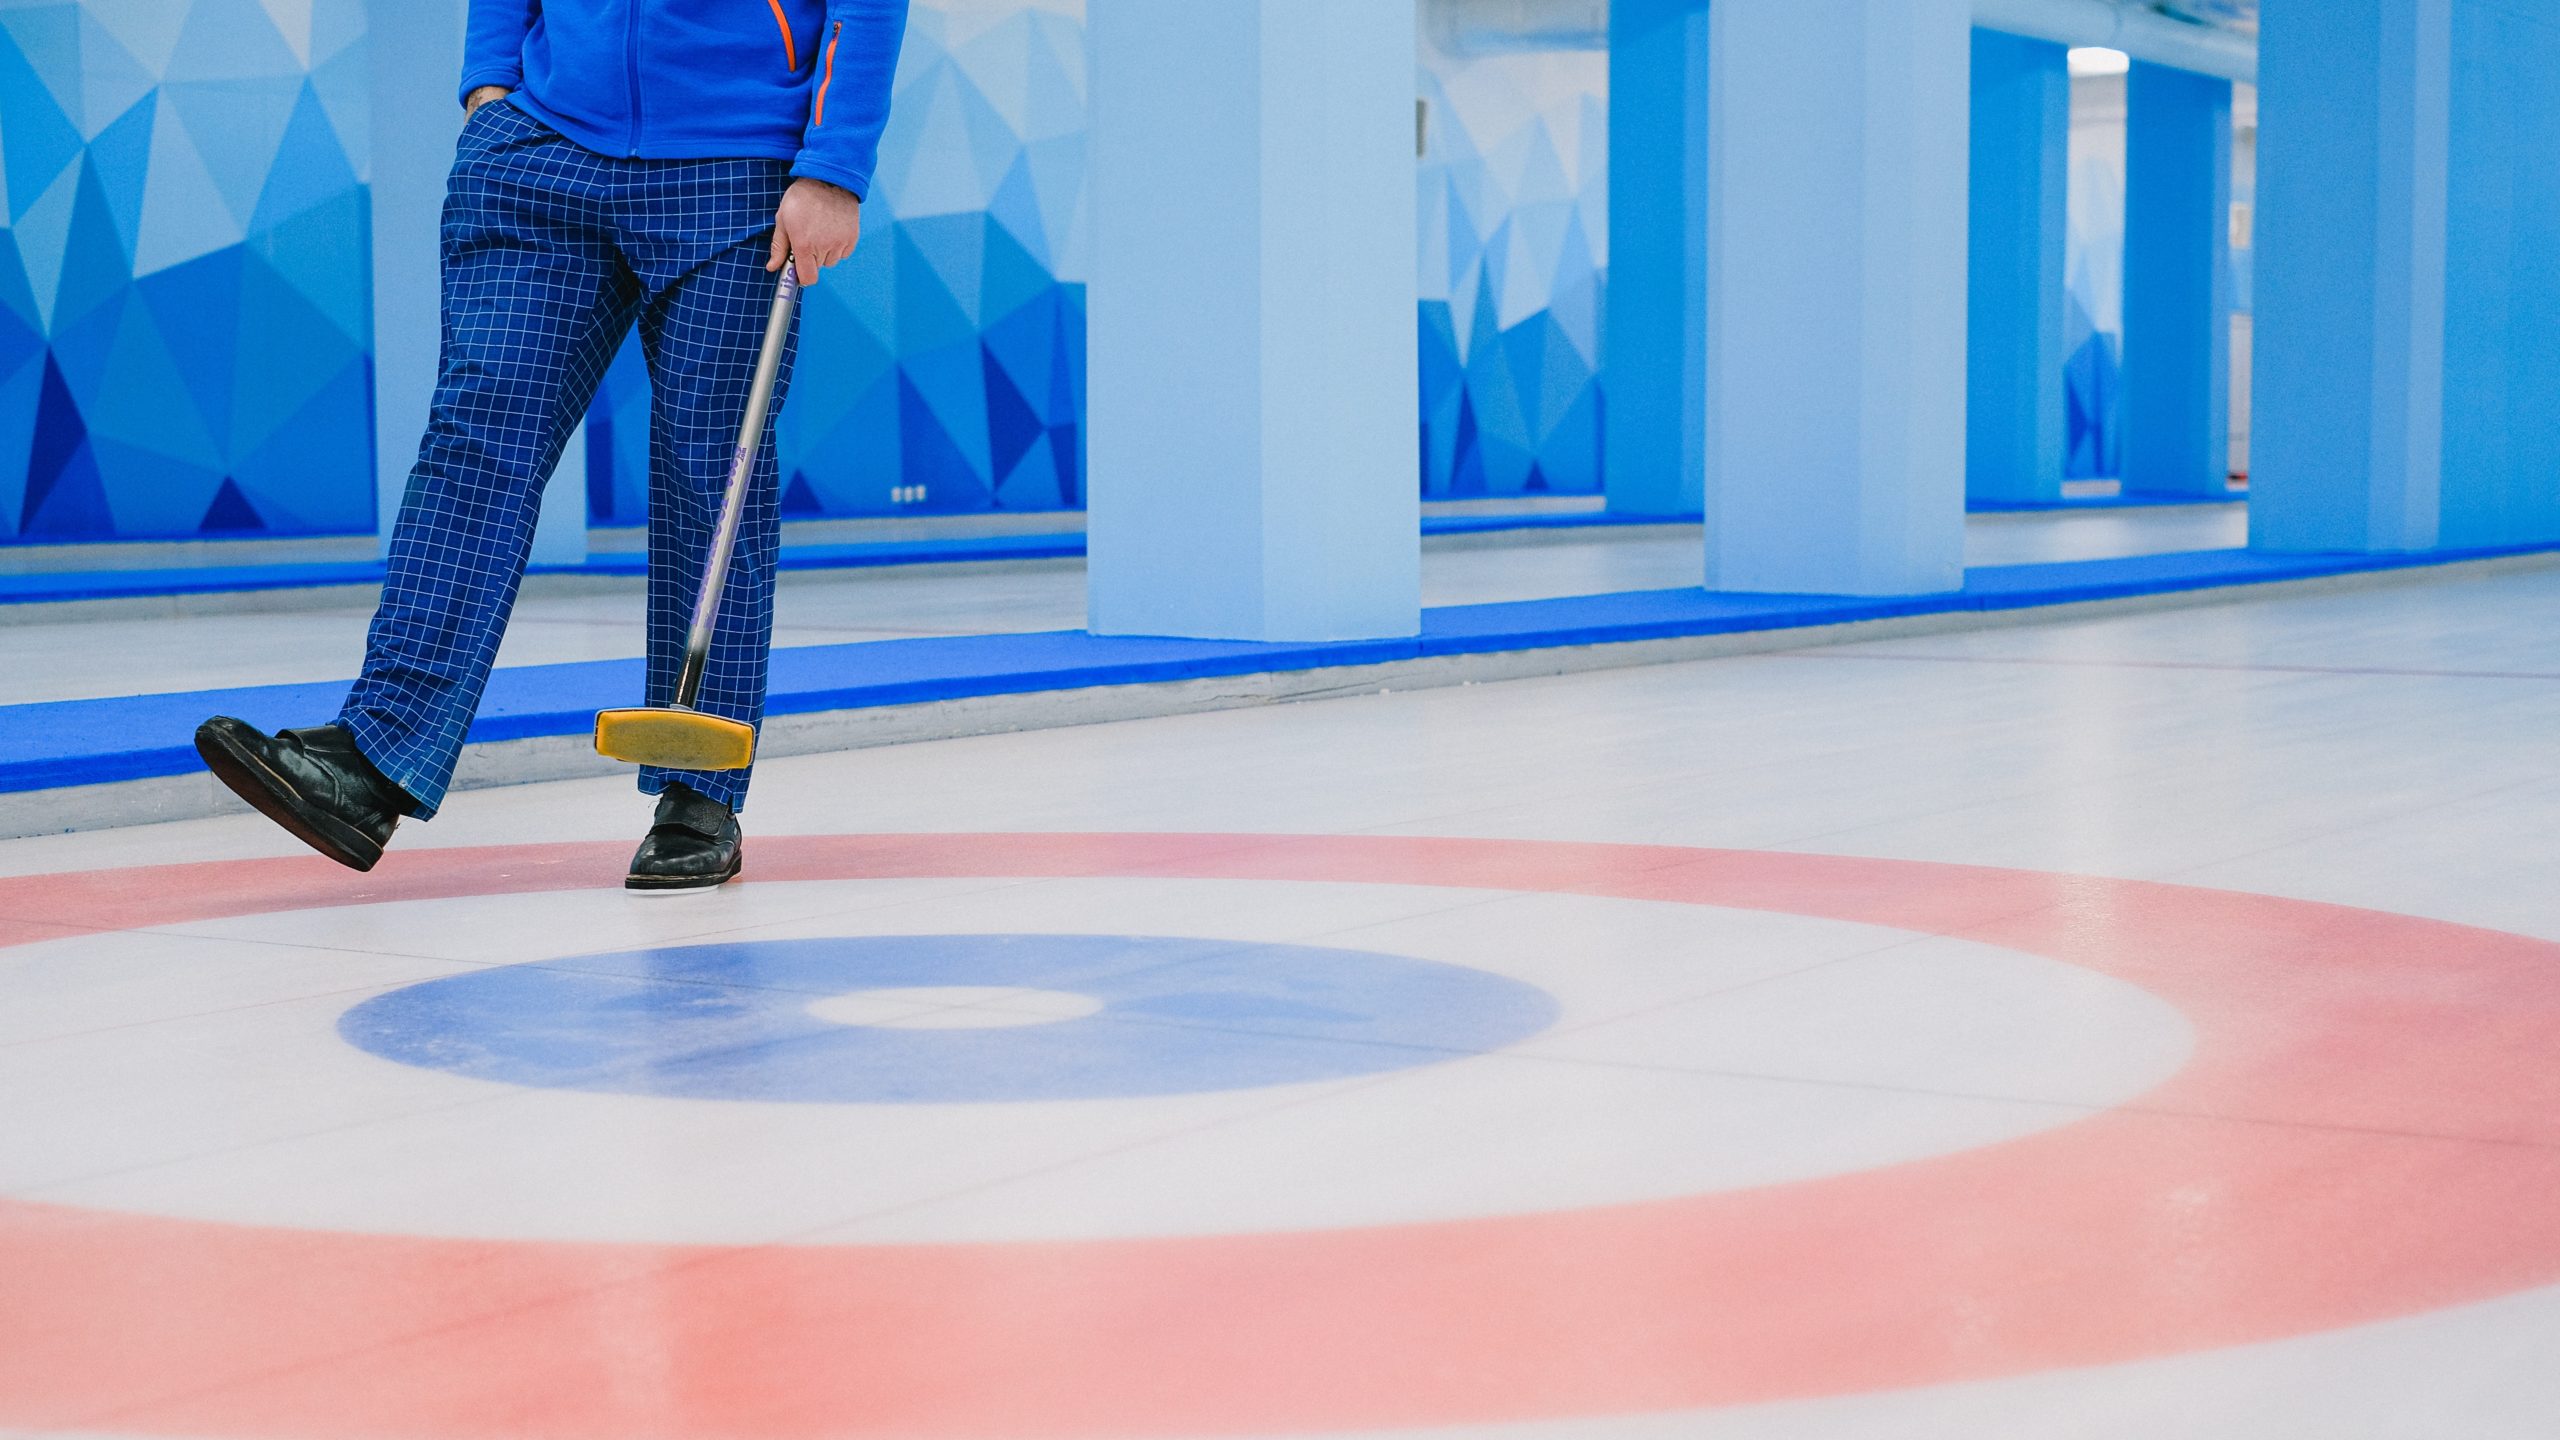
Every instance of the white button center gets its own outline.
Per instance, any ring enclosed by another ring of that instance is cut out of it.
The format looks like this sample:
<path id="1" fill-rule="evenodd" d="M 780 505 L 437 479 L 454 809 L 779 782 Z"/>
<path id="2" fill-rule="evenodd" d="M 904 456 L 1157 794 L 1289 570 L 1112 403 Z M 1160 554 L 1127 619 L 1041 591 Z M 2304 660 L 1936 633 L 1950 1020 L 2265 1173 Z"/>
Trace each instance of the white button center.
<path id="1" fill-rule="evenodd" d="M 836 1024 L 858 1027 L 921 1030 L 1011 1028 L 1056 1023 L 1082 1018 L 1101 1010 L 1105 1002 L 1089 995 L 1036 988 L 955 986 L 867 989 L 818 1000 L 805 1007 L 810 1016 Z"/>

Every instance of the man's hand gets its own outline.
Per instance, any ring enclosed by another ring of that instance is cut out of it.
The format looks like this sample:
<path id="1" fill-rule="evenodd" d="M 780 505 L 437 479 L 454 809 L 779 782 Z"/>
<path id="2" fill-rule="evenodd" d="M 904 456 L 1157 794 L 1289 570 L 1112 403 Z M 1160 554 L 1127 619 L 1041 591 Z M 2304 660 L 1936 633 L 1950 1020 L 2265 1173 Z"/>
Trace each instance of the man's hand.
<path id="1" fill-rule="evenodd" d="M 466 120 L 486 103 L 503 98 L 512 93 L 508 87 L 493 85 L 486 85 L 475 88 L 464 100 Z"/>
<path id="2" fill-rule="evenodd" d="M 779 206 L 767 272 L 778 272 L 789 258 L 799 260 L 798 277 L 803 285 L 815 285 L 820 271 L 849 257 L 858 245 L 861 227 L 861 200 L 846 190 L 813 178 L 801 177 L 792 182 Z"/>

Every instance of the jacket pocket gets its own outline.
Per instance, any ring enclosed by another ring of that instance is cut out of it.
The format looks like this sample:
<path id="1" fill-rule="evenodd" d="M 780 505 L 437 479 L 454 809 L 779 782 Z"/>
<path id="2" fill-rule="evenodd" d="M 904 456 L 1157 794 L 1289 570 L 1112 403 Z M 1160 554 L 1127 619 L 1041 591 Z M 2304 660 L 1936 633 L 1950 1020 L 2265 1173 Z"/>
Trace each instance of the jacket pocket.
<path id="1" fill-rule="evenodd" d="M 796 74 L 798 67 L 795 38 L 781 0 L 767 0 L 768 6 L 781 33 L 787 70 Z"/>
<path id="2" fill-rule="evenodd" d="M 813 119 L 813 128 L 823 126 L 826 100 L 831 85 L 837 47 L 840 42 L 843 22 L 839 20 L 833 22 L 824 57 L 822 78 L 815 99 Z"/>

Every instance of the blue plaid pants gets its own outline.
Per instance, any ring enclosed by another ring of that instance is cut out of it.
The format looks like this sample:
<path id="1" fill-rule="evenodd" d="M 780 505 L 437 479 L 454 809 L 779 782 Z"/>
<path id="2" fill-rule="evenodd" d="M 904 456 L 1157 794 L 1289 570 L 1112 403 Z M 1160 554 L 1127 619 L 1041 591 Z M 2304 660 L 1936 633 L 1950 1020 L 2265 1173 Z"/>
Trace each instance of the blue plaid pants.
<path id="1" fill-rule="evenodd" d="M 443 320 L 439 378 L 426 435 L 398 519 L 362 671 L 340 715 L 362 753 L 433 816 L 449 785 L 527 565 L 543 487 L 623 340 L 637 321 L 653 390 L 647 627 L 647 703 L 671 701 L 694 597 L 714 530 L 775 284 L 765 267 L 775 211 L 790 179 L 782 160 L 618 160 L 583 149 L 502 100 L 479 108 L 464 127 L 442 217 Z M 708 713 L 760 724 L 764 704 L 778 541 L 777 460 L 767 428 L 697 705 Z M 654 794 L 675 779 L 734 807 L 743 804 L 749 773 L 642 770 L 640 788 Z M 778 417 L 792 367 L 787 353 L 773 407 Z"/>

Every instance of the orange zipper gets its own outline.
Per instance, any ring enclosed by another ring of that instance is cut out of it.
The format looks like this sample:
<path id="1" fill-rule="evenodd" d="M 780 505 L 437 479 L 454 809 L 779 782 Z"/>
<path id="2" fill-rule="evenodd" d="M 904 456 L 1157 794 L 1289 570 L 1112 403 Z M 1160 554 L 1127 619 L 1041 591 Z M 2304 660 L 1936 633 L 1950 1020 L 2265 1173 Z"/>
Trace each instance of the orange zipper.
<path id="1" fill-rule="evenodd" d="M 813 123 L 813 128 L 823 126 L 825 104 L 829 87 L 831 83 L 836 49 L 841 37 L 842 21 L 837 19 L 833 24 L 825 54 L 822 80 L 816 96 Z"/>
<path id="2" fill-rule="evenodd" d="M 797 72 L 796 43 L 781 0 L 768 0 L 769 7 L 781 31 L 785 46 L 787 69 L 793 73 Z"/>

